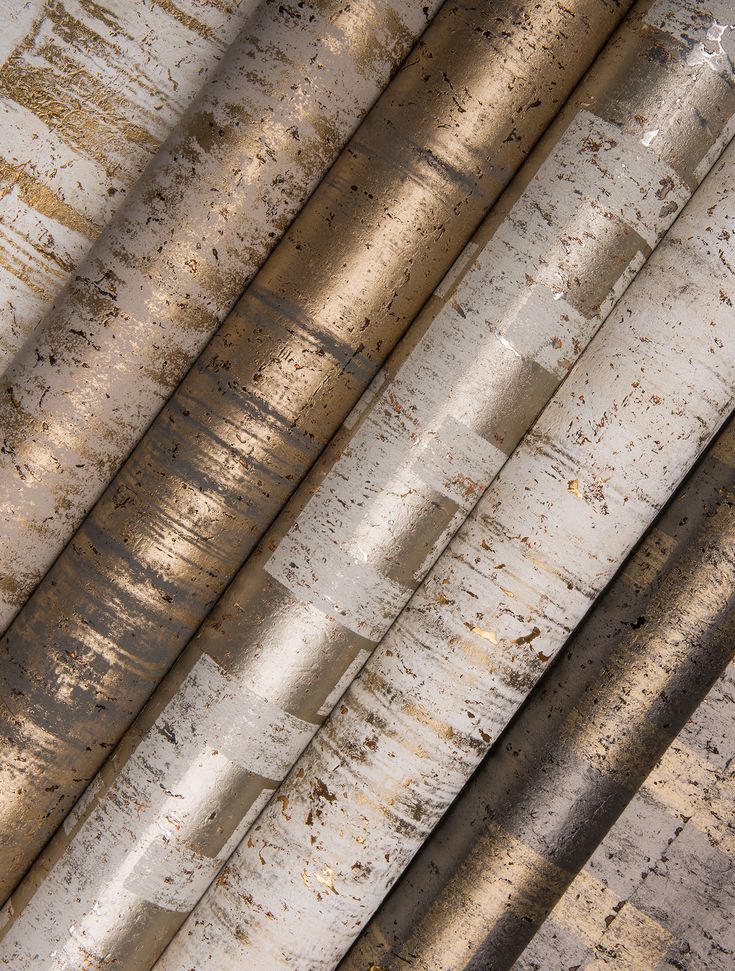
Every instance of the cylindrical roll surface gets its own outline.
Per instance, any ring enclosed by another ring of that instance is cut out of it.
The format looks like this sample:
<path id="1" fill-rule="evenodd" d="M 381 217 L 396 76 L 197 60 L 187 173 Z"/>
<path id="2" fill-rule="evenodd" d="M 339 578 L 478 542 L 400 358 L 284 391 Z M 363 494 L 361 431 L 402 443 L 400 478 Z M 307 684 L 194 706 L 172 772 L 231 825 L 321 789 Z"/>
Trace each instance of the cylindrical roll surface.
<path id="1" fill-rule="evenodd" d="M 487 9 L 453 3 L 442 12 L 221 329 L 5 636 L 1 692 L 7 710 L 1 732 L 11 740 L 0 761 L 2 837 L 8 850 L 8 882 L 31 861 L 154 687 L 329 438 L 577 79 L 581 68 L 577 46 L 584 38 L 589 59 L 621 14 L 605 0 L 581 0 L 565 9 L 548 0 L 519 16 L 516 4 Z M 341 644 L 351 634 L 326 617 L 329 653 L 313 666 L 313 686 L 303 683 L 301 662 L 283 663 L 282 692 L 268 699 L 300 727 L 260 784 L 246 780 L 242 816 L 255 796 L 281 779 L 320 719 L 318 712 L 361 648 Z M 250 619 L 220 629 L 224 607 L 208 630 L 219 646 L 206 649 L 234 680 L 258 681 L 245 663 L 255 635 Z M 162 708 L 204 650 L 196 646 L 157 704 Z M 267 623 L 264 593 L 255 592 L 256 623 Z M 269 659 L 281 639 L 275 620 L 267 639 Z M 253 745 L 268 747 L 253 725 Z M 529 37 L 534 40 L 533 71 L 529 71 Z M 283 604 L 273 608 L 286 623 Z"/>
<path id="2" fill-rule="evenodd" d="M 440 0 L 370 0 L 352 4 L 337 0 L 309 0 L 300 6 L 263 0 L 223 59 L 218 70 L 189 108 L 49 311 L 5 373 L 0 391 L 3 446 L 0 452 L 0 628 L 5 628 L 195 359 L 401 61 Z"/>
<path id="3" fill-rule="evenodd" d="M 402 955 L 410 954 L 410 967 L 416 971 L 508 971 L 515 961 L 732 658 L 735 644 L 735 424 L 731 421 L 559 658 L 427 842 L 340 967 L 340 971 L 366 971 L 372 964 L 388 969 L 403 967 Z M 655 968 L 665 956 L 658 934 L 650 934 L 643 967 Z"/>
<path id="4" fill-rule="evenodd" d="M 735 781 L 731 767 L 735 764 L 735 720 L 731 711 L 735 694 L 735 660 L 673 742 L 586 865 L 576 877 L 515 965 L 513 971 L 562 971 L 602 959 L 602 967 L 692 971 L 730 971 L 735 961 L 735 824 Z"/>
<path id="5" fill-rule="evenodd" d="M 172 5 L 111 0 L 90 4 L 80 0 L 0 0 L 0 109 L 4 118 L 0 151 L 0 373 L 7 366 L 55 298 L 66 280 L 125 198 L 126 193 L 209 76 L 257 4 L 257 0 Z"/>
<path id="6" fill-rule="evenodd" d="M 227 969 L 258 961 L 269 967 L 329 968 L 339 959 L 608 580 L 735 402 L 735 342 L 731 334 L 735 225 L 735 149 L 728 150 L 628 290 L 567 379 L 471 514 L 358 677 L 161 959 L 161 970 L 201 965 Z"/>

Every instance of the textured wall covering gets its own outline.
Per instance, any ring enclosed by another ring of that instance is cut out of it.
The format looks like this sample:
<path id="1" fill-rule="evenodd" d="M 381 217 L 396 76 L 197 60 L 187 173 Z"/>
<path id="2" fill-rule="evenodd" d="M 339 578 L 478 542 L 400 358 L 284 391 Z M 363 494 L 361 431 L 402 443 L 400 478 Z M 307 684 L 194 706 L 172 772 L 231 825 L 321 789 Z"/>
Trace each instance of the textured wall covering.
<path id="1" fill-rule="evenodd" d="M 591 859 L 572 884 L 515 966 L 515 971 L 567 971 L 575 966 L 616 968 L 642 966 L 662 971 L 673 968 L 679 971 L 729 971 L 735 959 L 735 844 L 732 837 L 735 803 L 732 768 L 735 757 L 735 722 L 731 713 L 735 694 L 735 664 L 731 666 L 669 749 Z"/>
<path id="2" fill-rule="evenodd" d="M 421 971 L 499 971 L 511 968 L 537 929 L 634 796 L 671 741 L 722 674 L 735 653 L 735 422 L 730 423 L 552 668 L 419 853 L 339 970 L 408 967 Z M 610 902 L 616 882 L 614 865 L 608 866 L 608 885 L 587 872 L 578 883 L 580 928 L 592 927 L 601 902 L 613 917 L 603 951 L 618 967 L 667 968 L 669 956 L 681 959 L 681 943 L 652 914 L 642 915 L 628 892 Z M 680 741 L 645 784 L 647 793 L 677 791 L 679 808 L 691 801 L 687 788 L 708 781 L 698 799 L 717 814 L 717 800 L 725 810 L 719 824 L 720 835 L 706 851 L 713 869 L 712 896 L 724 886 L 718 875 L 735 872 L 726 852 L 735 847 L 735 832 L 727 832 L 727 801 L 706 796 L 709 787 L 707 753 L 691 754 L 691 766 L 682 760 L 686 745 Z M 662 853 L 656 838 L 648 848 L 642 840 L 629 850 L 627 879 L 638 880 L 650 852 Z M 561 911 L 563 921 L 575 910 L 571 900 Z M 682 904 L 674 898 L 671 905 L 681 919 Z M 719 909 L 734 897 L 726 893 Z"/>
<path id="3" fill-rule="evenodd" d="M 367 0 L 359 4 L 319 0 L 295 6 L 264 0 L 224 57 L 215 76 L 194 101 L 112 222 L 108 225 L 36 331 L 5 373 L 0 399 L 3 446 L 0 452 L 0 627 L 8 623 L 196 357 L 412 45 L 439 0 Z"/>
<path id="4" fill-rule="evenodd" d="M 208 77 L 256 5 L 256 0 L 188 0 L 176 6 L 159 0 L 88 2 L 81 0 L 1 0 L 0 5 L 0 110 L 4 122 L 0 147 L 0 373 L 41 318 L 91 244 L 122 203 L 128 189 Z"/>
<path id="5" fill-rule="evenodd" d="M 578 971 L 602 965 L 624 971 L 728 971 L 734 957 L 735 790 L 731 683 L 735 626 L 735 250 L 735 7 L 728 0 L 23 0 L 0 0 L 0 109 L 8 123 L 0 162 L 0 316 L 0 353 L 47 311 L 0 391 L 0 620 L 0 832 L 0 969 L 11 971 L 388 971 Z"/>
<path id="6" fill-rule="evenodd" d="M 582 68 L 577 47 L 585 39 L 588 61 L 621 14 L 616 5 L 582 0 L 562 11 L 555 2 L 532 5 L 533 17 L 496 5 L 489 19 L 480 7 L 452 4 L 439 17 L 245 295 L 201 362 L 197 365 L 5 637 L 4 698 L 11 713 L 3 733 L 15 739 L 4 755 L 3 837 L 9 853 L 8 883 L 38 850 L 152 689 L 376 369 L 577 79 Z M 173 758 L 157 724 L 128 765 L 132 741 L 114 759 L 120 782 L 78 835 L 52 879 L 84 856 L 89 897 L 111 907 L 118 887 L 110 873 L 116 868 L 140 936 L 134 951 L 144 961 L 142 912 L 148 913 L 153 955 L 213 877 L 236 836 L 287 770 L 329 707 L 329 698 L 355 657 L 339 657 L 347 632 L 335 631 L 323 669 L 312 663 L 314 685 L 304 684 L 304 663 L 276 657 L 289 617 L 258 588 L 248 614 L 230 625 L 225 604 L 181 663 L 137 731 L 143 734 L 159 712 L 166 722 L 175 708 L 188 722 L 173 734 L 182 741 Z M 167 816 L 167 791 L 184 789 L 199 806 L 203 781 L 187 764 L 207 762 L 223 729 L 233 734 L 233 751 L 205 768 L 207 813 L 178 805 L 180 848 L 160 849 L 147 820 Z M 159 853 L 158 884 L 178 877 L 182 854 L 193 861 L 182 889 L 160 892 L 129 877 L 128 868 Z M 141 815 L 139 832 L 112 857 L 97 858 L 89 847 L 107 848 L 91 832 L 127 830 L 132 806 Z M 70 921 L 68 891 L 59 888 L 43 919 L 49 949 Z M 152 760 L 159 760 L 160 788 L 151 793 L 140 788 Z M 109 944 L 102 926 L 88 944 L 106 954 Z M 281 619 L 269 633 L 260 628 L 271 614 Z M 262 680 L 277 671 L 283 680 L 276 689 Z M 527 71 L 530 57 L 538 70 L 519 76 L 521 54 Z M 72 905 L 80 914 L 88 905 L 87 894 Z M 259 662 L 255 636 L 268 646 Z M 201 724 L 190 739 L 190 721 Z M 51 857 L 64 849 L 62 835 Z M 713 116 L 713 132 L 725 122 Z"/>
<path id="7" fill-rule="evenodd" d="M 355 166 L 344 162 L 295 231 L 272 259 L 256 290 L 241 302 L 119 480 L 115 481 L 85 537 L 74 539 L 31 608 L 4 642 L 3 717 L 16 751 L 4 750 L 3 776 L 14 780 L 0 799 L 3 841 L 10 832 L 27 865 L 180 650 L 219 591 L 211 585 L 218 555 L 233 557 L 230 575 L 246 555 L 228 543 L 238 526 L 246 542 L 264 517 L 267 524 L 319 447 L 311 432 L 327 402 L 346 409 L 370 377 L 371 357 L 405 320 L 406 308 L 360 332 L 341 304 L 321 308 L 322 288 L 299 300 L 305 277 L 314 278 L 307 257 L 318 259 L 325 279 L 331 278 L 342 244 L 322 229 L 341 198 L 351 199 L 352 168 L 366 163 L 362 152 Z M 220 306 L 244 275 L 242 266 L 299 204 L 299 191 L 312 187 L 326 162 L 398 60 L 426 15 L 414 2 L 363 5 L 360 13 L 325 2 L 309 17 L 266 3 L 230 50 L 222 71 L 195 103 L 152 170 L 138 184 L 137 195 L 93 252 L 97 253 L 121 234 L 154 259 L 146 271 L 156 287 L 179 291 L 170 321 L 184 335 L 198 311 L 182 275 L 203 273 Z M 14 392 L 2 402 L 18 405 L 18 419 L 4 454 L 7 496 L 0 506 L 11 524 L 0 540 L 3 567 L 16 594 L 25 589 L 18 561 L 52 554 L 55 541 L 84 509 L 84 493 L 75 489 L 75 475 L 94 480 L 85 461 L 68 482 L 66 465 L 58 464 L 59 477 L 23 468 L 12 442 L 44 459 Z M 93 301 L 89 321 L 105 333 L 99 344 L 73 326 L 67 337 L 86 346 L 81 362 L 75 349 L 63 365 L 56 356 L 27 368 L 33 383 L 48 369 L 71 374 L 108 350 L 120 363 L 95 390 L 104 397 L 113 388 L 109 414 L 119 443 L 116 397 L 141 392 L 137 380 L 147 381 L 143 353 L 162 370 L 173 343 L 158 326 L 153 341 L 145 314 L 151 294 L 140 303 L 132 285 L 125 290 L 141 312 L 120 332 Z M 77 414 L 70 418 L 64 387 L 56 383 L 57 397 L 46 395 L 53 428 L 44 420 L 38 434 L 64 437 L 89 460 L 98 446 L 116 456 L 118 447 Z M 185 577 L 177 607 L 186 637 L 171 624 L 170 550 L 177 551 Z M 35 535 L 48 491 L 72 497 L 61 505 L 62 519 L 52 517 Z M 22 787 L 34 754 L 61 775 Z M 17 810 L 29 804 L 44 823 L 32 842 Z M 6 856 L 2 884 L 5 893 L 19 875 L 16 858 Z M 185 257 L 207 237 L 215 244 L 204 251 L 201 265 Z M 233 116 L 211 139 L 206 132 L 221 114 Z M 108 524 L 110 557 L 97 564 Z M 67 291 L 70 312 L 81 307 L 79 293 Z M 285 437 L 283 453 L 266 468 L 271 451 Z M 219 544 L 213 544 L 216 506 L 220 505 Z M 199 591 L 198 612 L 192 612 L 192 586 Z M 308 364 L 296 380 L 297 354 Z M 167 241 L 160 254 L 152 246 L 163 234 Z M 208 308 L 201 319 L 210 327 L 216 322 Z M 137 587 L 129 589 L 125 580 L 136 570 Z M 178 520 L 178 533 L 169 538 L 170 524 Z M 191 550 L 201 551 L 192 572 Z M 85 587 L 88 572 L 100 585 Z M 119 644 L 125 620 L 128 642 Z M 463 184 L 455 195 L 473 195 Z M 168 629 L 160 655 L 161 628 Z M 269 479 L 280 477 L 280 493 Z"/>
<path id="8" fill-rule="evenodd" d="M 731 337 L 735 150 L 728 150 L 628 289 L 611 316 L 449 546 L 242 843 L 158 964 L 176 970 L 206 962 L 225 970 L 260 960 L 267 966 L 329 967 L 340 957 L 508 721 L 735 402 L 735 344 Z"/>

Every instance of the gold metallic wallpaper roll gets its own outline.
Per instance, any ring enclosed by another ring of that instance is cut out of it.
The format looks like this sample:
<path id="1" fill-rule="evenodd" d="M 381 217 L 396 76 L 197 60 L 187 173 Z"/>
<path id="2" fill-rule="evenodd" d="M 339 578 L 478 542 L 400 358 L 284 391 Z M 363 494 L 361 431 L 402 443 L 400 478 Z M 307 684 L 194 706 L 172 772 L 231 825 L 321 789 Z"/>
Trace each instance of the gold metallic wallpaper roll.
<path id="1" fill-rule="evenodd" d="M 0 0 L 0 598 L 0 967 L 16 971 L 396 971 L 564 971 L 602 966 L 632 971 L 728 971 L 735 951 L 733 642 L 735 437 L 735 278 L 735 5 L 723 0 Z"/>
<path id="2" fill-rule="evenodd" d="M 581 74 L 566 33 L 579 23 L 575 37 L 589 39 L 588 62 L 620 16 L 617 9 L 599 0 L 584 0 L 558 14 L 555 2 L 533 5 L 515 30 L 516 6 L 496 7 L 490 19 L 472 5 L 452 5 L 439 13 L 414 53 L 383 95 L 218 333 L 3 639 L 7 662 L 0 673 L 0 692 L 7 713 L 0 723 L 9 743 L 0 757 L 0 838 L 7 851 L 6 893 L 46 841 L 302 477 L 439 280 Z M 236 691 L 241 682 L 253 689 L 251 743 L 259 752 L 260 690 L 272 715 L 300 726 L 287 746 L 294 759 L 320 719 L 316 714 L 354 660 L 354 649 L 336 632 L 328 651 L 318 640 L 323 662 L 291 661 L 281 635 L 289 603 L 273 601 L 278 592 L 256 589 L 253 616 L 221 628 L 226 604 L 172 677 L 177 686 L 204 654 Z M 242 804 L 264 787 L 251 782 L 246 769 L 259 763 L 258 776 L 279 781 L 291 764 L 287 756 L 244 758 Z M 269 664 L 277 662 L 283 678 L 279 689 L 256 685 L 256 637 Z M 538 68 L 522 83 L 510 84 L 530 36 L 537 40 Z M 282 619 L 272 632 L 258 626 L 267 611 Z M 313 671 L 305 683 L 303 668 L 309 662 Z M 524 134 L 508 142 L 510 130 Z"/>
<path id="3" fill-rule="evenodd" d="M 3 117 L 3 137 L 0 141 L 0 373 L 8 366 L 97 236 L 123 202 L 130 187 L 210 75 L 257 5 L 257 0 L 213 0 L 184 4 L 114 0 L 86 4 L 83 0 L 1 0 L 0 5 L 0 107 Z"/>
<path id="4" fill-rule="evenodd" d="M 397 969 L 407 953 L 415 971 L 461 968 L 492 971 L 509 970 L 576 877 L 586 897 L 601 894 L 612 914 L 606 946 L 622 965 L 665 969 L 684 950 L 656 913 L 640 913 L 635 885 L 609 905 L 612 890 L 590 873 L 577 876 L 642 786 L 666 805 L 667 791 L 679 789 L 675 810 L 689 805 L 688 786 L 695 787 L 711 771 L 694 752 L 677 777 L 671 762 L 682 757 L 682 742 L 668 756 L 663 753 L 735 657 L 735 421 L 731 421 L 620 573 L 470 782 L 340 967 L 340 971 L 359 971 L 372 965 Z M 705 853 L 715 874 L 735 873 L 735 831 L 728 832 L 727 801 L 722 799 L 723 814 Z M 689 837 L 709 835 L 695 806 Z M 560 909 L 560 922 L 568 921 L 571 903 Z M 726 881 L 719 881 L 722 904 L 727 905 Z M 735 745 L 732 717 L 723 725 Z M 650 849 L 662 852 L 654 838 Z"/>
<path id="5" fill-rule="evenodd" d="M 366 0 L 358 5 L 334 0 L 306 0 L 294 9 L 275 0 L 262 0 L 198 95 L 44 317 L 8 367 L 0 385 L 0 419 L 4 437 L 0 463 L 0 628 L 7 625 L 220 323 L 412 45 L 440 0 Z"/>

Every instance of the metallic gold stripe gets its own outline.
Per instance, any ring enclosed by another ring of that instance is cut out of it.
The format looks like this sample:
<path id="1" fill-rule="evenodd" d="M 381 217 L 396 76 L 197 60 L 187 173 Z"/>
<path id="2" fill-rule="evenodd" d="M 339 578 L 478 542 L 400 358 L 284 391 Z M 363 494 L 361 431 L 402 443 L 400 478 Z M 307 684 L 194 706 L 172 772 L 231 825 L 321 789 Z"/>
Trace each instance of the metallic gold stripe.
<path id="1" fill-rule="evenodd" d="M 718 292 L 731 287 L 731 271 L 716 254 L 733 239 L 721 239 L 720 227 L 732 219 L 732 176 L 735 154 L 730 148 L 631 285 L 614 312 L 441 557 L 278 792 L 288 800 L 288 818 L 269 805 L 225 869 L 223 881 L 209 890 L 162 959 L 161 968 L 185 966 L 213 954 L 224 966 L 255 961 L 325 967 L 337 960 L 526 697 L 540 676 L 735 403 L 730 343 L 715 332 L 728 333 L 730 314 Z M 636 65 L 650 38 L 646 28 L 636 33 L 648 7 L 643 6 L 611 45 L 625 92 L 623 49 Z M 688 27 L 668 44 L 678 59 L 672 75 L 671 104 L 683 76 L 691 83 Z M 328 865 L 337 894 L 316 896 L 299 875 Z M 473 298 L 459 305 L 468 320 L 486 292 L 477 279 Z M 472 663 L 460 646 L 470 637 L 485 663 Z M 710 68 L 702 64 L 702 95 L 708 97 Z M 554 798 L 562 804 L 567 792 L 561 783 L 553 787 Z M 498 937 L 517 940 L 516 930 L 498 928 Z M 246 912 L 238 904 L 244 892 L 254 900 Z M 572 840 L 562 847 L 571 855 L 583 845 Z M 615 94 L 604 87 L 606 106 L 614 103 Z M 709 27 L 698 16 L 692 19 L 704 34 Z M 587 80 L 589 94 L 598 77 L 594 70 Z M 621 784 L 608 779 L 609 792 L 617 793 Z M 267 912 L 279 915 L 274 923 L 262 916 Z M 652 69 L 658 85 L 660 61 Z M 568 763 L 582 764 L 573 752 Z"/>

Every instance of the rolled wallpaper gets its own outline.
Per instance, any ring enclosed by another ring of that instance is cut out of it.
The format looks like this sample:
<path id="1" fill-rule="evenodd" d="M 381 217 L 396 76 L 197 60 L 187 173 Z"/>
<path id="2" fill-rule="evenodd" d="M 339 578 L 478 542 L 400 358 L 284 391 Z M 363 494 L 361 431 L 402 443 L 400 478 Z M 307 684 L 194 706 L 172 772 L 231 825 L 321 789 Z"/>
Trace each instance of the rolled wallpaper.
<path id="1" fill-rule="evenodd" d="M 213 0 L 198 4 L 132 3 L 127 0 L 106 0 L 92 4 L 80 0 L 0 0 L 0 108 L 3 118 L 3 135 L 0 145 L 0 373 L 5 369 L 42 317 L 77 264 L 126 197 L 126 193 L 159 145 L 164 141 L 255 8 L 257 0 L 224 3 Z"/>
<path id="2" fill-rule="evenodd" d="M 510 968 L 646 779 L 670 743 L 728 666 L 735 650 L 735 424 L 731 421 L 554 665 L 419 853 L 339 970 L 403 967 L 405 954 L 416 971 L 499 971 Z M 655 921 L 639 920 L 639 934 L 629 939 L 620 931 L 633 922 L 633 905 L 625 909 L 629 892 L 614 901 L 613 919 L 622 921 L 608 936 L 621 963 L 631 967 L 635 949 L 639 968 L 669 968 L 681 945 Z M 680 774 L 669 774 L 683 794 L 692 769 L 684 765 Z M 634 874 L 639 875 L 646 858 L 644 845 Z M 713 871 L 728 870 L 727 853 Z"/>
<path id="3" fill-rule="evenodd" d="M 735 734 L 732 707 L 735 696 L 735 663 L 731 663 L 726 674 L 715 686 L 662 758 L 588 863 L 578 875 L 517 962 L 514 971 L 559 971 L 594 960 L 610 967 L 642 966 L 660 971 L 673 967 L 686 971 L 729 971 L 735 958 L 735 926 L 731 918 L 735 910 L 735 847 L 733 836 Z"/>
<path id="4" fill-rule="evenodd" d="M 15 356 L 0 394 L 0 632 L 0 843 L 0 963 L 13 971 L 225 971 L 229 969 L 567 971 L 576 966 L 727 971 L 735 951 L 732 757 L 735 405 L 732 328 L 735 143 L 735 23 L 726 0 L 432 0 L 285 0 L 0 0 L 0 108 L 0 365 Z"/>
<path id="5" fill-rule="evenodd" d="M 33 859 L 132 719 L 363 389 L 579 76 L 578 42 L 589 40 L 588 61 L 620 15 L 619 8 L 589 0 L 562 9 L 550 0 L 519 20 L 516 4 L 485 9 L 452 3 L 439 16 L 248 290 L 233 313 L 5 636 L 1 686 L 7 713 L 0 723 L 8 744 L 0 760 L 2 841 L 6 849 L 5 893 Z M 354 658 L 340 659 L 338 635 L 311 694 L 288 702 L 256 695 L 257 671 L 246 667 L 256 634 L 228 621 L 225 604 L 177 669 L 150 711 L 166 708 L 181 684 L 185 699 L 204 664 L 218 683 L 205 690 L 235 698 L 241 678 L 246 694 L 226 719 L 251 720 L 252 753 L 222 764 L 230 782 L 209 792 L 227 802 L 228 821 L 199 833 L 203 820 L 195 814 L 185 851 L 195 861 L 181 893 L 169 895 L 162 915 L 153 890 L 130 893 L 131 919 L 142 929 L 141 909 L 150 911 L 153 954 L 197 899 L 222 861 L 223 848 L 285 772 L 323 716 L 316 715 Z M 126 866 L 146 849 L 146 824 L 141 823 L 140 837 L 115 865 L 125 882 Z M 301 665 L 282 661 L 283 691 L 300 690 Z M 527 37 L 534 36 L 537 70 L 518 80 L 520 56 L 528 69 Z M 267 751 L 280 718 L 294 728 L 293 738 L 277 735 L 274 752 Z M 99 866 L 90 859 L 89 873 L 109 882 L 112 864 Z M 156 814 L 163 789 L 149 795 L 148 814 Z M 258 591 L 253 602 L 260 620 L 268 608 Z M 215 726 L 190 743 L 209 745 Z M 141 961 L 147 951 L 138 939 L 132 946 Z M 178 773 L 184 763 L 178 758 L 165 772 Z M 114 763 L 121 771 L 126 759 L 119 752 Z M 192 777 L 191 793 L 198 793 L 201 781 Z M 149 711 L 138 733 L 156 718 Z M 52 947 L 53 920 L 45 921 Z M 232 802 L 233 786 L 245 788 Z M 172 858 L 160 866 L 177 870 Z"/>
<path id="6" fill-rule="evenodd" d="M 0 458 L 0 626 L 5 628 L 195 359 L 406 54 L 440 0 L 370 0 L 350 5 L 338 0 L 311 0 L 295 7 L 263 0 L 208 82 L 159 151 L 35 331 L 4 374 L 0 397 L 3 443 Z"/>
<path id="7" fill-rule="evenodd" d="M 734 204 L 735 146 L 716 165 L 452 541 L 243 841 L 156 966 L 167 971 L 206 963 L 229 970 L 257 961 L 268 967 L 330 968 L 338 961 L 607 582 L 735 403 L 735 344 L 731 338 L 735 211 Z"/>

